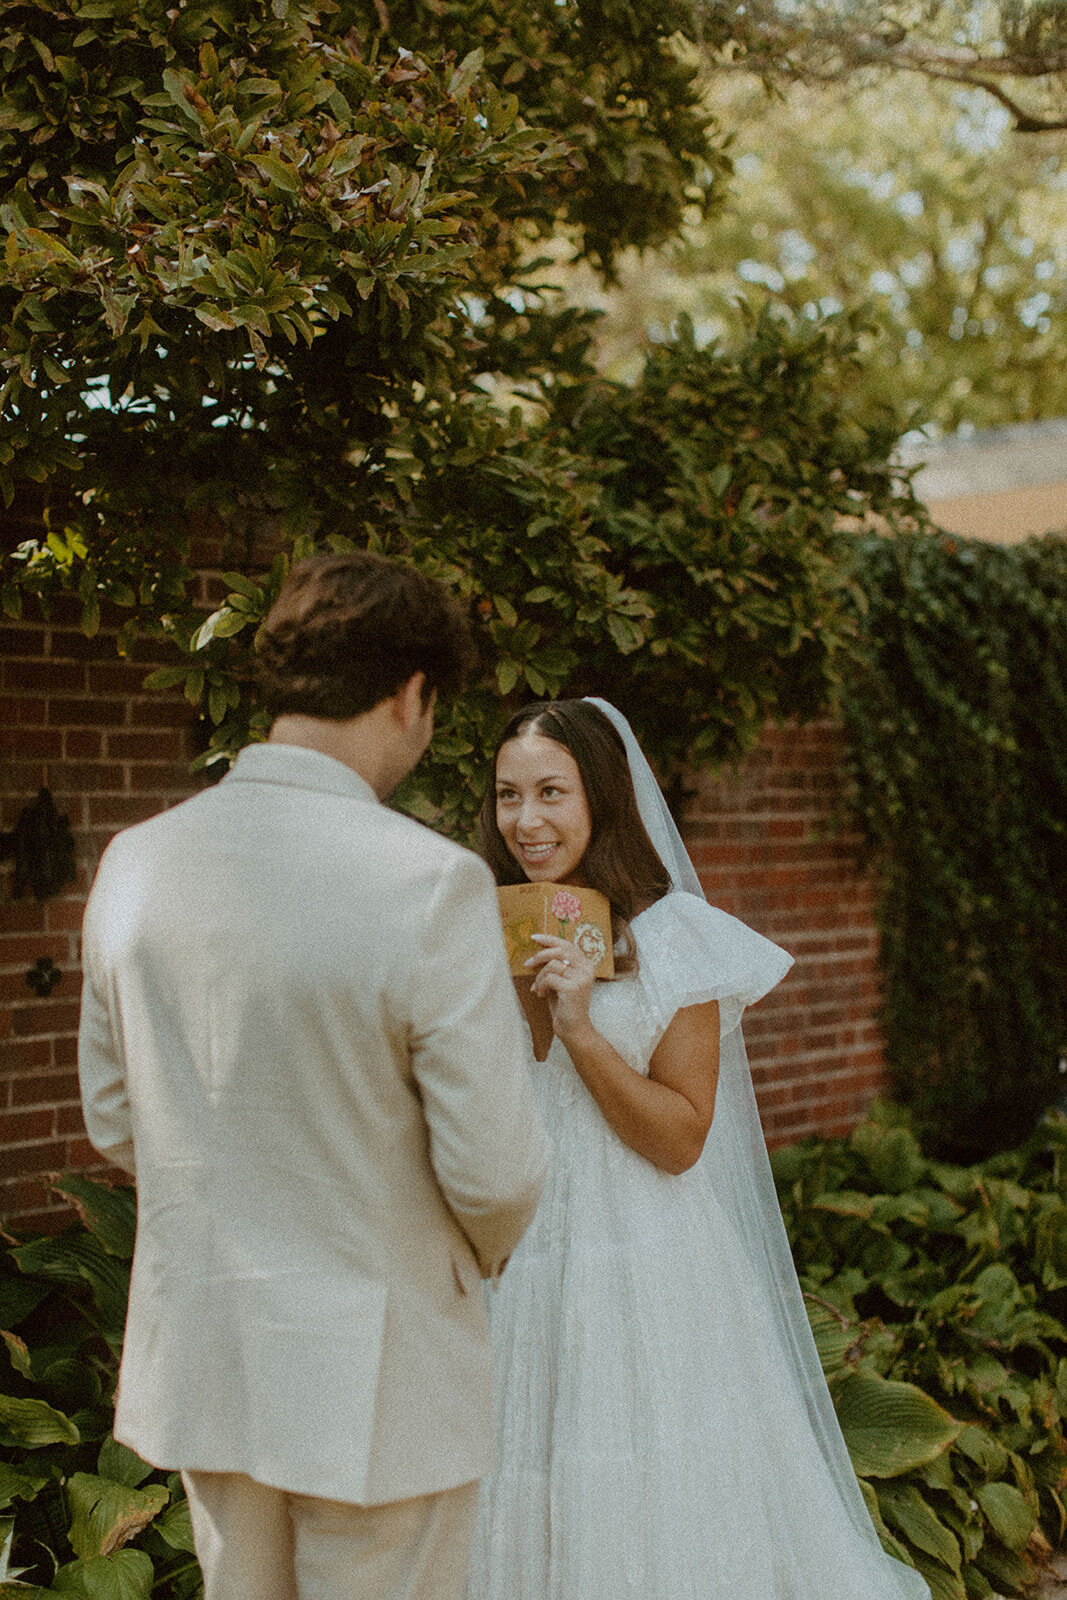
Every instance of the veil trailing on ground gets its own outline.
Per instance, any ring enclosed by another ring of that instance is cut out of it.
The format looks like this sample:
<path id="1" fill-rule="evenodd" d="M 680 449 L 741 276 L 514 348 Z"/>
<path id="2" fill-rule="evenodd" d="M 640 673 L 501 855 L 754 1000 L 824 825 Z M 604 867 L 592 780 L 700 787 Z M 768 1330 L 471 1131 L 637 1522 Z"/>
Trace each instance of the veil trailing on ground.
<path id="1" fill-rule="evenodd" d="M 885 1556 L 868 1512 L 837 1419 L 815 1347 L 778 1202 L 759 1117 L 741 1030 L 725 1014 L 714 1120 L 701 1160 L 714 1166 L 717 1198 L 744 1244 L 752 1272 L 768 1304 L 777 1308 L 776 1327 L 767 1329 L 768 1340 L 777 1337 L 801 1402 L 851 1521 L 873 1547 L 872 1556 L 885 1562 L 886 1600 L 929 1600 L 929 1591 L 919 1572 Z M 608 702 L 597 697 L 585 697 L 611 721 L 624 741 L 640 815 L 651 841 L 672 879 L 672 891 L 707 898 L 655 777 L 626 718 Z M 767 971 L 761 994 L 783 976 L 782 953 L 767 941 Z"/>

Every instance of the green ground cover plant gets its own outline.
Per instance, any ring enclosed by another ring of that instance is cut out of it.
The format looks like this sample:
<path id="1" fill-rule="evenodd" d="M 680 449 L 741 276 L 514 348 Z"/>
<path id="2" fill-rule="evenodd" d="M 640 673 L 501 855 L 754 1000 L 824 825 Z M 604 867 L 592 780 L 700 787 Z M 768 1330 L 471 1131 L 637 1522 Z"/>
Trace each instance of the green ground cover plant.
<path id="1" fill-rule="evenodd" d="M 7 1370 L 0 1379 L 0 1593 L 4 1600 L 34 1600 L 45 1594 L 80 1600 L 193 1600 L 203 1592 L 180 1475 L 155 1471 L 111 1436 L 114 1383 L 122 1342 L 137 1208 L 133 1188 L 111 1188 L 71 1175 L 58 1185 L 76 1204 L 84 1221 L 57 1238 L 39 1237 L 7 1248 L 0 1260 L 0 1335 L 7 1349 Z"/>
<path id="2" fill-rule="evenodd" d="M 1022 1594 L 1050 1547 L 1061 1546 L 1066 1532 L 1067 1438 L 1067 1119 L 1052 1115 L 1021 1146 L 966 1168 L 926 1158 L 901 1109 L 882 1104 L 846 1140 L 811 1140 L 775 1153 L 772 1163 L 819 1353 L 869 1509 L 887 1548 L 923 1571 L 935 1600 L 978 1600 Z"/>
<path id="3" fill-rule="evenodd" d="M 935 1600 L 980 1600 L 1024 1594 L 1047 1554 L 1067 1537 L 1067 1119 L 1051 1116 L 1023 1145 L 968 1168 L 928 1159 L 900 1108 L 880 1104 L 847 1140 L 812 1140 L 774 1153 L 774 1172 L 816 1342 L 863 1493 L 887 1550 L 922 1571 Z M 59 1595 L 94 1600 L 198 1600 L 200 1580 L 180 1477 L 149 1468 L 111 1436 L 113 1386 L 122 1337 L 135 1218 L 134 1191 L 67 1176 L 57 1186 L 77 1204 L 83 1220 L 61 1235 L 12 1244 L 0 1257 L 0 1329 L 9 1361 L 0 1385 L 0 1600 Z"/>

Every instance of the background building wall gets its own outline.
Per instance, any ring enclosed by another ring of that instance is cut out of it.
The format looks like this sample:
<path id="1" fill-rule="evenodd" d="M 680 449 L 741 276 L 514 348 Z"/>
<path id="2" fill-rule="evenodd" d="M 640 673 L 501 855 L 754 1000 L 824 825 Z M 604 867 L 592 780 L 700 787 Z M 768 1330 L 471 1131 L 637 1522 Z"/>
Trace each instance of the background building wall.
<path id="1" fill-rule="evenodd" d="M 84 1134 L 76 1075 L 76 1036 L 80 989 L 79 934 L 85 898 L 101 852 L 114 832 L 177 802 L 200 786 L 187 769 L 195 748 L 194 714 L 178 693 L 145 692 L 142 679 L 156 665 L 147 646 L 132 661 L 117 658 L 112 630 L 87 641 L 77 627 L 77 607 L 58 605 L 51 621 L 10 622 L 0 627 L 0 756 L 5 764 L 0 825 L 10 831 L 22 807 L 46 784 L 74 829 L 78 881 L 42 905 L 29 896 L 12 899 L 12 862 L 0 868 L 0 1218 L 18 1233 L 61 1226 L 69 1214 L 47 1187 L 47 1174 L 101 1167 Z M 855 839 L 828 831 L 839 788 L 841 730 L 826 721 L 803 728 L 770 728 L 737 773 L 696 780 L 684 814 L 686 838 L 711 900 L 786 947 L 797 960 L 787 980 L 747 1016 L 746 1033 L 764 1125 L 771 1143 L 849 1130 L 885 1082 L 877 1022 L 877 944 L 869 886 L 856 867 Z M 63 976 L 49 996 L 36 996 L 25 977 L 38 959 L 51 958 Z"/>
<path id="2" fill-rule="evenodd" d="M 948 532 L 1004 544 L 1016 543 L 1030 536 L 1067 530 L 1067 418 L 1053 418 L 980 431 L 968 437 L 955 437 L 911 446 L 901 451 L 902 463 L 919 468 L 913 481 L 918 496 L 925 503 L 937 525 Z"/>

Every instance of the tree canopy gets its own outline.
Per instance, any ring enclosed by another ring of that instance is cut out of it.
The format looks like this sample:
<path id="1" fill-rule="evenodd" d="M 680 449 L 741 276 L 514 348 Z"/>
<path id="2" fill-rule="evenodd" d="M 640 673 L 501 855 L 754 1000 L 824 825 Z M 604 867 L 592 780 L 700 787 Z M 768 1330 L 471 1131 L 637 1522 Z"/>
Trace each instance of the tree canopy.
<path id="1" fill-rule="evenodd" d="M 976 91 L 895 76 L 861 85 L 792 88 L 780 98 L 769 98 L 756 79 L 710 80 L 716 106 L 735 131 L 736 162 L 728 206 L 649 259 L 623 258 L 599 337 L 599 361 L 604 371 L 634 372 L 648 328 L 666 330 L 681 310 L 690 314 L 703 336 L 732 342 L 746 335 L 738 297 L 764 299 L 810 317 L 831 307 L 868 307 L 871 320 L 854 402 L 876 412 L 888 406 L 922 427 L 944 433 L 1058 416 L 1067 411 L 1067 327 L 1063 289 L 1067 276 L 1067 170 L 1061 140 L 1021 140 L 1004 111 Z M 568 290 L 577 303 L 604 303 L 604 292 L 588 277 L 575 283 Z"/>
<path id="2" fill-rule="evenodd" d="M 106 605 L 125 611 L 120 650 L 145 631 L 174 644 L 175 662 L 156 682 L 180 682 L 215 730 L 206 758 L 223 757 L 263 729 L 248 682 L 254 631 L 292 556 L 347 540 L 395 553 L 451 581 L 469 600 L 479 628 L 484 677 L 450 712 L 409 802 L 460 828 L 472 805 L 478 759 L 505 697 L 606 688 L 633 712 L 662 761 L 728 758 L 751 744 L 767 714 L 816 710 L 854 628 L 840 556 L 842 516 L 908 516 L 911 498 L 886 465 L 896 427 L 853 416 L 847 397 L 859 330 L 851 318 L 762 317 L 729 356 L 698 348 L 686 329 L 625 392 L 597 377 L 589 358 L 592 319 L 543 286 L 538 242 L 564 229 L 577 252 L 608 280 L 623 249 L 653 247 L 720 205 L 730 161 L 700 85 L 696 43 L 726 48 L 734 7 L 701 19 L 686 5 L 636 0 L 546 0 L 517 8 L 503 0 L 262 6 L 246 0 L 6 0 L 0 7 L 0 209 L 8 240 L 0 288 L 3 364 L 0 464 L 11 523 L 3 604 L 75 587 L 89 633 Z M 228 536 L 227 600 L 206 620 L 190 583 L 188 530 L 208 519 Z M 492 401 L 494 382 L 524 396 L 509 413 Z"/>

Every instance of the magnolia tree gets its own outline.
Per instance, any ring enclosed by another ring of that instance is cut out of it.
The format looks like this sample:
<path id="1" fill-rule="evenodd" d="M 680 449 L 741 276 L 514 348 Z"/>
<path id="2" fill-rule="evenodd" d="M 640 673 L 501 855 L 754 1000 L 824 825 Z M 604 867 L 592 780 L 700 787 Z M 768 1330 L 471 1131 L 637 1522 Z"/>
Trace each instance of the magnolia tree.
<path id="1" fill-rule="evenodd" d="M 469 601 L 481 648 L 482 676 L 441 718 L 435 745 L 404 797 L 412 808 L 462 832 L 475 804 L 483 752 L 510 698 L 604 690 L 630 711 L 661 764 L 730 758 L 749 746 L 767 716 L 817 710 L 855 625 L 843 548 L 849 519 L 911 515 L 910 495 L 885 466 L 896 427 L 855 422 L 848 401 L 858 330 L 848 319 L 762 318 L 728 356 L 697 346 L 684 326 L 626 390 L 598 379 L 589 358 L 592 316 L 562 305 L 541 280 L 540 241 L 554 237 L 609 280 L 621 250 L 657 246 L 720 205 L 729 171 L 724 139 L 699 90 L 697 44 L 727 49 L 735 7 L 696 16 L 681 0 L 474 0 L 260 5 L 247 0 L 8 0 L 0 5 L 0 188 L 7 243 L 1 283 L 0 482 L 12 522 L 4 553 L 3 604 L 9 615 L 73 589 L 91 635 L 106 604 L 124 611 L 119 650 L 147 633 L 174 650 L 156 684 L 180 683 L 211 731 L 204 761 L 222 760 L 264 728 L 250 683 L 255 632 L 293 557 L 347 542 L 395 554 L 448 581 Z M 209 617 L 195 604 L 187 536 L 208 521 L 228 539 L 225 601 Z"/>

